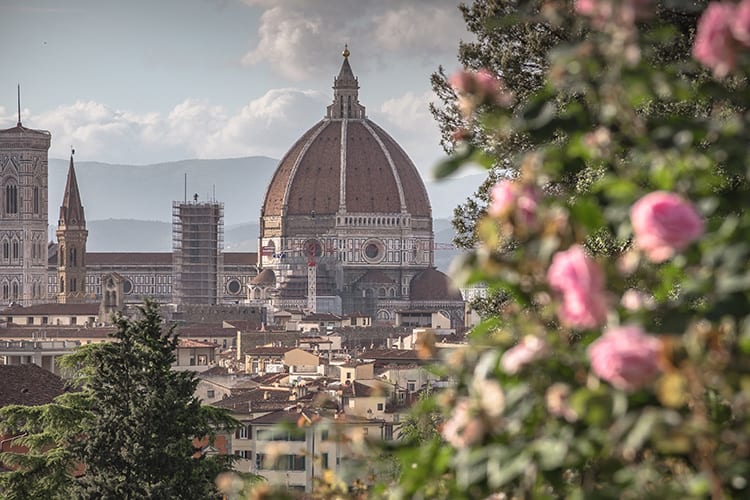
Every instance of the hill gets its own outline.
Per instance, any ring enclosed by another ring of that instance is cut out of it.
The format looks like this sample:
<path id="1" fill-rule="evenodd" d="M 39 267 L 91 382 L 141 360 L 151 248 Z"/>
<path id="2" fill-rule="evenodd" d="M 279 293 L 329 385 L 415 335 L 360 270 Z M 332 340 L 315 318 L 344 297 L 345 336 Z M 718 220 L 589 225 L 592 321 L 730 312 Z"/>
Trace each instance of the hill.
<path id="1" fill-rule="evenodd" d="M 191 199 L 196 192 L 200 200 L 215 199 L 224 203 L 225 226 L 241 224 L 258 218 L 265 193 L 278 161 L 267 157 L 247 157 L 243 158 L 199 160 L 195 159 L 147 165 L 120 165 L 89 161 L 76 161 L 77 178 L 88 220 L 121 219 L 148 220 L 171 222 L 171 201 L 185 199 L 185 176 L 187 176 L 187 197 Z M 431 201 L 435 218 L 450 218 L 455 207 L 473 193 L 484 177 L 481 173 L 438 181 L 425 181 Z M 63 195 L 69 160 L 49 159 L 49 203 L 50 223 L 54 224 Z"/>

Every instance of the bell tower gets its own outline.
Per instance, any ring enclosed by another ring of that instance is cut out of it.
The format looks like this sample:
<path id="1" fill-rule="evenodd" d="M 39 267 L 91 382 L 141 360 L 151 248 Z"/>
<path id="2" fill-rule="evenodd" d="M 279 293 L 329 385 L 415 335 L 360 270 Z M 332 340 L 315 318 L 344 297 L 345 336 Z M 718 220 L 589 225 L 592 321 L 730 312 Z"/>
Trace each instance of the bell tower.
<path id="1" fill-rule="evenodd" d="M 58 241 L 58 303 L 83 302 L 86 297 L 86 269 L 85 262 L 87 232 L 85 218 L 74 168 L 73 151 L 70 158 L 70 162 L 65 191 L 60 213 L 56 234 Z"/>

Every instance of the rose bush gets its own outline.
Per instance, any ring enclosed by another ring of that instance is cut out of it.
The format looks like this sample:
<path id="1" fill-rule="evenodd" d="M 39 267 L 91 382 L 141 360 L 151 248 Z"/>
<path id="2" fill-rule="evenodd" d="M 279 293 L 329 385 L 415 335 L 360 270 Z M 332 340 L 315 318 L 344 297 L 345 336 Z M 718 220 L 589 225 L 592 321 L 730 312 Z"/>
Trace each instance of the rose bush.
<path id="1" fill-rule="evenodd" d="M 554 29 L 566 30 L 570 40 L 551 54 L 546 86 L 530 97 L 521 110 L 511 114 L 502 104 L 507 95 L 498 78 L 459 73 L 454 85 L 469 106 L 462 108 L 487 138 L 525 135 L 541 146 L 517 158 L 498 158 L 466 142 L 437 170 L 446 175 L 465 163 L 512 166 L 519 176 L 496 185 L 485 216 L 477 225 L 478 247 L 459 262 L 457 275 L 467 285 L 481 283 L 508 296 L 501 313 L 473 327 L 467 348 L 450 356 L 437 370 L 457 383 L 421 407 L 442 419 L 441 434 L 415 448 L 414 443 L 395 448 L 402 467 L 401 481 L 379 491 L 396 498 L 750 498 L 750 225 L 750 89 L 747 82 L 750 69 L 750 1 L 689 2 L 705 10 L 694 28 L 694 41 L 681 58 L 665 59 L 682 14 L 676 3 L 618 0 L 518 1 L 518 13 L 534 12 Z M 497 23 L 524 23 L 528 16 L 498 18 Z M 674 8 L 674 25 L 662 14 Z"/>

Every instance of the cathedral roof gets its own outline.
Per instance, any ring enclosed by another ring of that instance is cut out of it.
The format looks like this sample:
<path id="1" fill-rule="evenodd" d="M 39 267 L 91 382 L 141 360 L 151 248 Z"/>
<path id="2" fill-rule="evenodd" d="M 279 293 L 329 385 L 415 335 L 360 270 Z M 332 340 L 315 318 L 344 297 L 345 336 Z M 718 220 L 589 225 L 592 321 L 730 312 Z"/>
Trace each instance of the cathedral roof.
<path id="1" fill-rule="evenodd" d="M 334 81 L 334 101 L 327 109 L 326 117 L 303 134 L 282 159 L 269 185 L 263 205 L 263 216 L 298 215 L 370 214 L 375 213 L 398 214 L 405 213 L 421 217 L 431 217 L 431 207 L 424 184 L 414 164 L 394 139 L 365 115 L 365 107 L 358 103 L 358 82 L 351 69 L 348 58 L 349 53 L 346 49 L 341 69 Z"/>
<path id="2" fill-rule="evenodd" d="M 263 269 L 253 280 L 252 283 L 254 285 L 274 285 L 276 281 L 275 273 L 270 268 Z"/>
<path id="3" fill-rule="evenodd" d="M 396 282 L 382 271 L 378 269 L 373 270 L 368 270 L 357 282 L 361 284 L 393 284 Z"/>
<path id="4" fill-rule="evenodd" d="M 428 268 L 414 277 L 411 281 L 410 292 L 410 299 L 413 301 L 462 301 L 463 299 L 461 294 L 447 275 L 434 268 Z"/>
<path id="5" fill-rule="evenodd" d="M 74 226 L 85 227 L 85 218 L 79 190 L 75 173 L 73 155 L 71 154 L 69 167 L 66 185 L 62 204 L 60 208 L 59 225 L 69 227 Z"/>

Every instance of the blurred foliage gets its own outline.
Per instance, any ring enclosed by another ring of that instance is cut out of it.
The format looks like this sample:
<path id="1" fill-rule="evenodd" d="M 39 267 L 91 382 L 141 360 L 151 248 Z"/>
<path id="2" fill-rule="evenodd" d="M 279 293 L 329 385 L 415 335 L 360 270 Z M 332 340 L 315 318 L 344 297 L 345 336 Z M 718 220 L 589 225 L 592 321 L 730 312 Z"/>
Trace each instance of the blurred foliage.
<path id="1" fill-rule="evenodd" d="M 454 106 L 453 117 L 471 125 L 471 133 L 456 141 L 453 156 L 439 170 L 448 174 L 473 161 L 492 170 L 510 161 L 519 184 L 541 192 L 532 224 L 522 224 L 512 215 L 488 216 L 483 213 L 489 197 L 464 214 L 478 242 L 463 261 L 458 274 L 464 284 L 483 283 L 507 298 L 499 310 L 471 333 L 471 345 L 449 367 L 459 384 L 453 389 L 434 396 L 432 404 L 419 405 L 426 418 L 436 419 L 442 437 L 414 441 L 394 451 L 401 462 L 401 479 L 387 488 L 388 498 L 750 498 L 750 248 L 750 151 L 749 87 L 750 48 L 737 47 L 738 69 L 725 79 L 717 80 L 688 56 L 699 17 L 707 2 L 665 2 L 598 0 L 613 6 L 611 18 L 576 14 L 573 1 L 519 2 L 475 2 L 464 14 L 495 6 L 478 25 L 489 34 L 543 24 L 548 33 L 566 33 L 549 40 L 541 79 L 532 78 L 513 106 L 483 105 L 462 116 Z M 676 193 L 693 204 L 706 224 L 702 237 L 662 263 L 651 262 L 636 246 L 629 212 L 635 201 L 656 190 Z M 563 326 L 558 319 L 561 296 L 547 284 L 547 271 L 555 254 L 582 244 L 603 272 L 608 315 L 602 328 L 579 329 Z M 589 348 L 606 330 L 634 324 L 660 340 L 659 375 L 643 387 L 627 391 L 612 386 L 592 371 Z M 523 136 L 527 142 L 512 159 L 476 137 L 503 139 Z M 545 344 L 516 369 L 507 361 L 530 336 Z M 505 79 L 511 75 L 479 49 L 468 68 L 491 67 Z M 656 8 L 648 15 L 617 17 L 620 7 Z M 636 305 L 625 300 L 634 291 L 642 298 Z M 460 123 L 446 122 L 445 133 Z"/>

